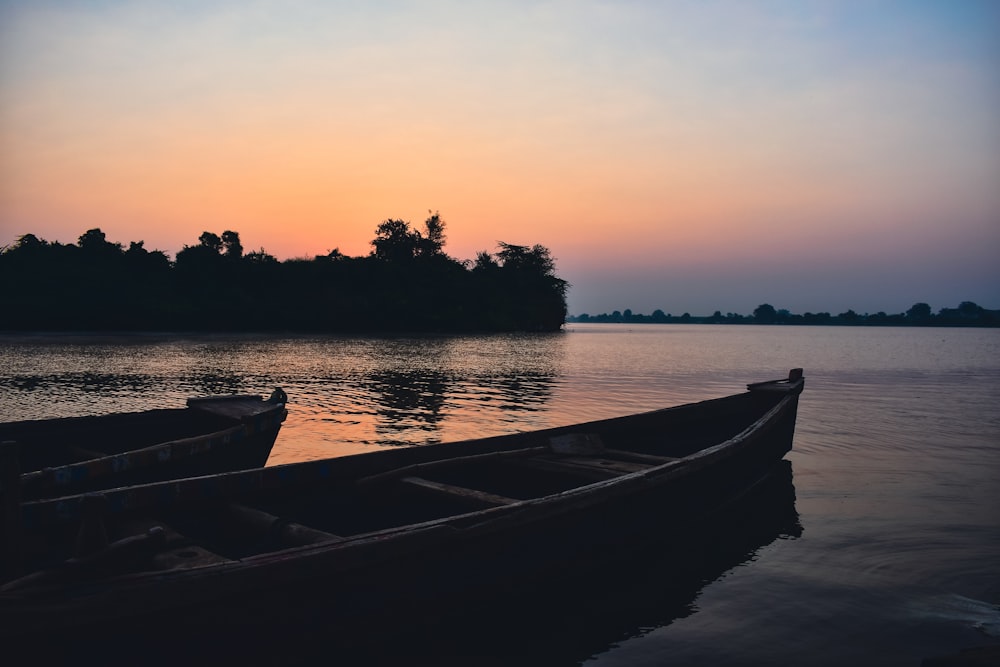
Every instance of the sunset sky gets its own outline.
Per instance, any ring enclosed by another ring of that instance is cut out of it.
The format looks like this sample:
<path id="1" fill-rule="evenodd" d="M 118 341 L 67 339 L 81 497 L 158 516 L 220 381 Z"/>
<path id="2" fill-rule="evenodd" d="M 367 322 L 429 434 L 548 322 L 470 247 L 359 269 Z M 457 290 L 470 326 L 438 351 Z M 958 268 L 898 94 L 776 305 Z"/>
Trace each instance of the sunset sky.
<path id="1" fill-rule="evenodd" d="M 991 0 L 675 1 L 340 2 L 274 1 L 0 1 L 0 247 L 27 233 L 68 244 L 95 226 L 116 242 L 138 241 L 172 255 L 206 231 L 237 230 L 247 250 L 262 248 L 281 259 L 328 253 L 367 254 L 378 222 L 399 217 L 419 226 L 433 209 L 447 222 L 447 254 L 462 260 L 502 242 L 550 247 L 560 276 L 570 281 L 569 312 L 750 312 L 764 301 L 793 312 L 900 312 L 923 300 L 935 310 L 967 300 L 1000 309 L 1000 3 Z"/>

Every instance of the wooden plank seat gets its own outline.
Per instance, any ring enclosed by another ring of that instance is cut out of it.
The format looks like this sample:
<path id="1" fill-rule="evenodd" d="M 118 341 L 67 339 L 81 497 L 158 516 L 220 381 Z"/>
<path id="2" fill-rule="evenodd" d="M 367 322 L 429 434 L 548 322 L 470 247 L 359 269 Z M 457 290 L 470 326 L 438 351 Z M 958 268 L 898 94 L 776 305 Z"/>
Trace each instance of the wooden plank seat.
<path id="1" fill-rule="evenodd" d="M 615 460 L 603 457 L 586 457 L 566 456 L 557 458 L 539 457 L 517 462 L 518 464 L 535 469 L 568 474 L 595 480 L 605 480 L 654 467 L 654 464 Z"/>
<path id="2" fill-rule="evenodd" d="M 478 463 L 494 461 L 503 461 L 520 458 L 550 451 L 548 446 L 531 446 L 531 447 L 454 457 L 441 460 L 412 464 L 389 470 L 360 478 L 355 483 L 358 488 L 373 488 L 376 483 L 399 479 L 418 473 L 469 464 L 474 462 Z"/>
<path id="3" fill-rule="evenodd" d="M 423 489 L 433 493 L 466 502 L 478 506 L 501 506 L 519 502 L 515 499 L 469 488 L 438 482 L 415 476 L 408 476 L 400 479 L 401 482 L 413 487 Z"/>
<path id="4" fill-rule="evenodd" d="M 551 437 L 549 441 L 550 450 L 554 453 L 569 456 L 601 457 L 607 459 L 655 465 L 660 465 L 678 460 L 678 458 L 661 456 L 605 447 L 601 436 L 596 433 L 583 433 L 573 432 Z"/>
<path id="5" fill-rule="evenodd" d="M 617 460 L 637 462 L 638 463 L 646 463 L 654 465 L 660 465 L 681 460 L 679 457 L 671 457 L 640 453 L 617 449 L 604 449 L 604 455 Z"/>
<path id="6" fill-rule="evenodd" d="M 325 542 L 344 541 L 344 537 L 333 534 L 275 516 L 261 510 L 237 503 L 227 503 L 222 509 L 225 518 L 245 529 L 260 535 L 267 535 L 282 545 L 293 546 L 300 546 Z"/>

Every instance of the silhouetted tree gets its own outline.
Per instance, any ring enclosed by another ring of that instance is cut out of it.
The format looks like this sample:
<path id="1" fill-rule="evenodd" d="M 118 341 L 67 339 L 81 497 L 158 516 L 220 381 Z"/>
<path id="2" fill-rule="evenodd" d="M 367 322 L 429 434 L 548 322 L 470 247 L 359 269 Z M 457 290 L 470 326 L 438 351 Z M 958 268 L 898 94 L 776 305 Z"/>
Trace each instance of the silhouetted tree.
<path id="1" fill-rule="evenodd" d="M 216 253 L 220 253 L 222 248 L 222 239 L 217 235 L 213 233 L 205 231 L 199 237 L 199 242 L 200 246 L 210 249 Z"/>
<path id="2" fill-rule="evenodd" d="M 859 321 L 860 317 L 853 309 L 849 309 L 848 311 L 838 314 L 837 318 L 846 323 L 853 324 L 857 323 Z"/>
<path id="3" fill-rule="evenodd" d="M 79 248 L 85 253 L 92 256 L 99 255 L 108 256 L 122 252 L 122 246 L 118 243 L 111 243 L 106 240 L 106 235 L 98 228 L 89 230 L 79 237 L 78 244 Z"/>
<path id="4" fill-rule="evenodd" d="M 269 329 L 334 331 L 351 330 L 554 330 L 565 321 L 565 282 L 555 276 L 552 258 L 545 247 L 503 245 L 496 256 L 481 252 L 475 262 L 460 262 L 443 253 L 445 223 L 436 212 L 425 221 L 425 233 L 413 231 L 404 221 L 388 220 L 379 226 L 370 256 L 350 258 L 336 250 L 310 260 L 279 261 L 263 249 L 245 254 L 237 232 L 228 230 L 221 235 L 203 231 L 196 245 L 182 247 L 173 263 L 160 250 L 148 251 L 141 240 L 128 243 L 128 249 L 109 241 L 99 228 L 86 231 L 77 245 L 50 244 L 28 233 L 0 251 L 0 282 L 19 286 L 0 294 L 0 311 L 19 329 L 171 329 L 214 330 Z"/>
<path id="5" fill-rule="evenodd" d="M 253 264 L 277 264 L 278 262 L 277 258 L 267 253 L 262 246 L 259 250 L 248 253 L 243 257 L 247 262 Z"/>
<path id="6" fill-rule="evenodd" d="M 396 219 L 388 219 L 377 226 L 376 231 L 376 238 L 370 243 L 373 247 L 373 255 L 378 259 L 391 262 L 401 262 L 411 260 L 417 253 L 421 236 L 411 230 L 408 222 Z"/>
<path id="7" fill-rule="evenodd" d="M 754 309 L 753 314 L 755 321 L 766 324 L 775 322 L 778 313 L 772 305 L 765 303 Z"/>
<path id="8" fill-rule="evenodd" d="M 243 247 L 240 242 L 239 233 L 227 230 L 222 233 L 221 240 L 221 244 L 224 249 L 224 253 L 227 258 L 239 260 L 243 255 Z"/>
<path id="9" fill-rule="evenodd" d="M 494 272 L 499 270 L 499 264 L 493 255 L 485 251 L 480 251 L 477 255 L 474 265 L 474 271 L 480 271 L 484 273 Z"/>
<path id="10" fill-rule="evenodd" d="M 972 318 L 977 317 L 982 313 L 984 309 L 976 303 L 969 301 L 962 301 L 958 308 L 959 313 L 964 317 Z"/>
<path id="11" fill-rule="evenodd" d="M 906 319 L 912 323 L 921 324 L 928 322 L 932 316 L 932 311 L 929 304 L 923 302 L 919 302 L 914 304 L 911 308 L 906 311 Z"/>
<path id="12" fill-rule="evenodd" d="M 419 254 L 425 256 L 429 256 L 441 254 L 446 238 L 444 233 L 445 223 L 438 212 L 434 212 L 425 222 L 425 232 L 422 238 L 419 238 L 418 244 L 419 248 Z"/>

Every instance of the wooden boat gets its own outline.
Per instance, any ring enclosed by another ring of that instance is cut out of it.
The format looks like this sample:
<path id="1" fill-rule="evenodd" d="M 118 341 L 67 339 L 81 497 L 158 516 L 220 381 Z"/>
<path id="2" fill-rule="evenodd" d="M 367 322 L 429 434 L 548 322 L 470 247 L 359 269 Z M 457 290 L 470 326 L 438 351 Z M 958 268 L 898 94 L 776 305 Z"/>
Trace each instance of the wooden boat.
<path id="1" fill-rule="evenodd" d="M 141 483 L 258 467 L 266 463 L 282 423 L 287 416 L 285 392 L 277 388 L 267 400 L 252 395 L 218 396 L 188 399 L 186 408 L 169 408 L 127 413 L 0 423 L 0 442 L 16 442 L 21 498 L 26 499 L 58 496 Z"/>
<path id="2" fill-rule="evenodd" d="M 0 636 L 6 645 L 43 643 L 46 636 L 116 637 L 234 637 L 246 639 L 254 627 L 274 634 L 279 626 L 320 622 L 325 632 L 348 638 L 386 616 L 415 618 L 503 592 L 510 584 L 562 579 L 575 570 L 585 571 L 601 552 L 618 550 L 654 535 L 678 540 L 739 499 L 769 474 L 791 447 L 799 396 L 805 383 L 798 368 L 786 379 L 748 385 L 747 391 L 726 397 L 640 414 L 530 432 L 306 462 L 18 503 L 4 499 L 7 574 L 0 589 Z"/>

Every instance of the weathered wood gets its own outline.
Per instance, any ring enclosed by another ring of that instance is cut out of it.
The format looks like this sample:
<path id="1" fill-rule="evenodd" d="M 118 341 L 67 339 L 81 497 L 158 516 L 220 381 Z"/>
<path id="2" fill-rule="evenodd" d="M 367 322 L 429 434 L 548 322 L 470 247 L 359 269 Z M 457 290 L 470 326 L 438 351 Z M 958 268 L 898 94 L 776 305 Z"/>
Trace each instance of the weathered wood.
<path id="1" fill-rule="evenodd" d="M 416 473 L 437 469 L 476 462 L 484 462 L 503 459 L 516 459 L 550 451 L 548 446 L 533 446 L 529 447 L 502 451 L 496 451 L 473 455 L 459 456 L 438 460 L 413 464 L 404 466 L 358 479 L 355 484 L 360 487 L 383 481 L 400 478 Z"/>
<path id="2" fill-rule="evenodd" d="M 511 498 L 474 489 L 438 482 L 414 476 L 408 476 L 399 480 L 406 484 L 433 492 L 440 495 L 459 500 L 487 506 L 500 506 L 512 504 L 519 501 Z"/>
<path id="3" fill-rule="evenodd" d="M 605 449 L 604 454 L 608 457 L 619 460 L 630 461 L 655 465 L 659 465 L 682 460 L 680 457 L 671 457 L 647 454 L 617 449 Z"/>
<path id="4" fill-rule="evenodd" d="M 605 447 L 603 441 L 597 433 L 569 433 L 554 436 L 549 440 L 550 447 L 553 452 L 558 454 L 591 456 L 599 454 L 604 451 Z"/>
<path id="5" fill-rule="evenodd" d="M 561 473 L 567 473 L 595 480 L 605 480 L 648 469 L 654 465 L 624 461 L 619 461 L 602 458 L 567 457 L 553 458 L 536 457 L 519 463 L 530 468 Z"/>
<path id="6" fill-rule="evenodd" d="M 797 383 L 803 379 L 803 369 L 800 368 L 790 369 L 787 379 L 767 381 L 751 383 L 747 385 L 748 390 L 755 391 L 787 391 L 789 384 Z"/>
<path id="7" fill-rule="evenodd" d="M 279 543 L 294 546 L 304 545 L 330 541 L 343 541 L 343 537 L 275 516 L 261 510 L 234 502 L 223 505 L 223 512 L 228 519 L 237 523 L 260 535 L 271 537 Z"/>

